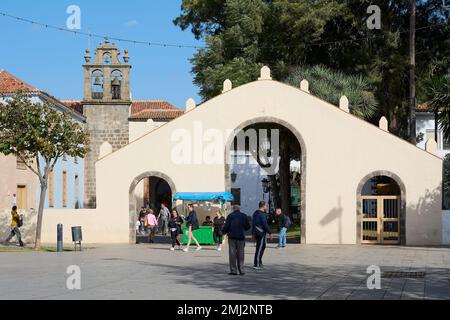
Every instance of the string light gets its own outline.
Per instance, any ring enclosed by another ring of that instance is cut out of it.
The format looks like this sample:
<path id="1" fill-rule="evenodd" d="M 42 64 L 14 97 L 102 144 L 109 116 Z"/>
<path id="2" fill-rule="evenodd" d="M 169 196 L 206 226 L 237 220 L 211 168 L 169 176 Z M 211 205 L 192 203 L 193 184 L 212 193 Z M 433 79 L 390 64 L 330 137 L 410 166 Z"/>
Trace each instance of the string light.
<path id="1" fill-rule="evenodd" d="M 171 43 L 162 43 L 129 39 L 119 38 L 106 35 L 102 35 L 89 32 L 78 31 L 43 23 L 25 18 L 9 14 L 4 12 L 0 12 L 3 17 L 7 17 L 22 22 L 42 26 L 49 29 L 71 33 L 75 35 L 79 35 L 86 36 L 90 38 L 108 39 L 126 43 L 139 44 L 150 46 L 176 48 L 205 49 L 209 46 L 179 44 Z M 272 49 L 281 49 L 318 46 L 318 47 L 327 46 L 333 46 L 335 47 L 341 44 L 348 43 L 352 43 L 362 41 L 368 41 L 376 39 L 384 38 L 384 35 L 377 35 L 370 37 L 363 37 L 356 39 L 349 39 L 333 41 L 321 42 L 293 45 L 261 45 L 260 48 Z M 417 28 L 416 31 L 433 28 L 444 25 L 446 24 L 436 24 Z M 246 46 L 231 46 L 232 49 L 242 49 Z M 409 33 L 409 29 L 408 31 L 399 31 L 398 34 Z"/>

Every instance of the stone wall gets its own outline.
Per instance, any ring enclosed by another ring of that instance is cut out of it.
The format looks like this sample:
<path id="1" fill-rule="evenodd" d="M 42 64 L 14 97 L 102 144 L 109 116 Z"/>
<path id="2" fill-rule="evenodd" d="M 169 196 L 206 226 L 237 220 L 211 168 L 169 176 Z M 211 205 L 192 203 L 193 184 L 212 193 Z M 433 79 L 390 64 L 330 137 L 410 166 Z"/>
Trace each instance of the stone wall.
<path id="1" fill-rule="evenodd" d="M 90 134 L 90 151 L 85 158 L 85 195 L 84 199 L 86 208 L 94 208 L 96 205 L 96 190 L 95 167 L 95 163 L 98 159 L 99 155 L 99 149 L 102 143 L 106 141 L 110 143 L 114 152 L 129 143 L 129 126 L 128 121 L 130 104 L 125 105 L 121 105 L 84 105 L 84 114 L 87 119 L 87 127 Z"/>

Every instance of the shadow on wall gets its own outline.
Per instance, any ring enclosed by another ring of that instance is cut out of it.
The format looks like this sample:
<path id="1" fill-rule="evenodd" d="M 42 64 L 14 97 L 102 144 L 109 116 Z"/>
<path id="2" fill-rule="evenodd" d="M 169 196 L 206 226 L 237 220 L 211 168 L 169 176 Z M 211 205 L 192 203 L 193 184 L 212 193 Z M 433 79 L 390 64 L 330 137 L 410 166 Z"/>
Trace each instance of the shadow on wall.
<path id="1" fill-rule="evenodd" d="M 337 204 L 336 208 L 331 209 L 325 217 L 320 220 L 320 224 L 323 226 L 327 225 L 335 221 L 337 221 L 338 233 L 338 244 L 342 244 L 343 243 L 342 230 L 342 223 L 343 209 L 341 203 L 341 197 L 338 197 Z"/>
<path id="2" fill-rule="evenodd" d="M 25 244 L 34 244 L 35 240 L 36 233 L 37 215 L 37 211 L 33 209 L 29 210 L 19 210 L 19 214 L 23 215 L 24 219 L 24 225 L 20 228 L 22 239 Z M 11 229 L 10 227 L 11 221 L 11 215 L 10 210 L 2 210 L 0 213 L 0 242 L 6 239 L 10 233 Z M 14 237 L 11 241 L 16 243 L 17 239 Z"/>
<path id="3" fill-rule="evenodd" d="M 417 240 L 423 240 L 427 241 L 426 244 L 434 239 L 442 241 L 442 185 L 438 185 L 440 186 L 431 191 L 427 189 L 425 193 L 416 204 L 408 205 L 406 213 L 406 224 L 409 230 L 413 227 L 414 232 L 420 232 L 424 226 L 427 231 L 417 235 L 420 238 Z M 442 243 L 434 243 L 438 245 Z"/>

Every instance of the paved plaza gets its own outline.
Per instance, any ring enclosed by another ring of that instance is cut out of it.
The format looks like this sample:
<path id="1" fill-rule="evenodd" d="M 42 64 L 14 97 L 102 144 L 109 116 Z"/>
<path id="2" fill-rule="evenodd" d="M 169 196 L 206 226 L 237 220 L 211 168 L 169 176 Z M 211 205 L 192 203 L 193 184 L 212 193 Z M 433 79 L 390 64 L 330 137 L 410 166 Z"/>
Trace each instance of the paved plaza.
<path id="1" fill-rule="evenodd" d="M 186 253 L 179 251 L 170 252 L 166 244 L 150 244 L 106 246 L 95 246 L 83 252 L 66 252 L 61 254 L 29 251 L 14 253 L 0 253 L 0 299 L 198 299 L 202 300 L 217 299 L 420 299 L 450 299 L 450 248 L 341 245 L 291 245 L 283 250 L 278 250 L 270 243 L 264 258 L 265 270 L 256 271 L 250 268 L 255 247 L 250 242 L 246 248 L 246 276 L 228 276 L 228 251 L 219 252 L 207 247 L 203 251 Z M 371 265 L 379 265 L 382 274 L 386 272 L 425 272 L 425 278 L 407 278 L 404 273 L 397 277 L 381 277 L 381 289 L 368 290 L 367 285 L 367 268 Z M 75 264 L 81 268 L 81 290 L 67 290 L 67 267 Z"/>

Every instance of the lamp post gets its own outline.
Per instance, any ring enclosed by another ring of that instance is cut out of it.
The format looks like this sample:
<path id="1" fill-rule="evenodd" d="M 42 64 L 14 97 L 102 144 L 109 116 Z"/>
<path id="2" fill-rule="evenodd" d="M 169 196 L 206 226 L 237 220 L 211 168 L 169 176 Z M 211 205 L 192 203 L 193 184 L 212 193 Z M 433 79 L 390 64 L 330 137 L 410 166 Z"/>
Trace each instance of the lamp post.
<path id="1" fill-rule="evenodd" d="M 263 193 L 269 193 L 269 198 L 268 202 L 269 210 L 269 214 L 271 211 L 271 187 L 270 180 L 266 178 L 263 178 L 261 181 L 263 189 Z"/>

